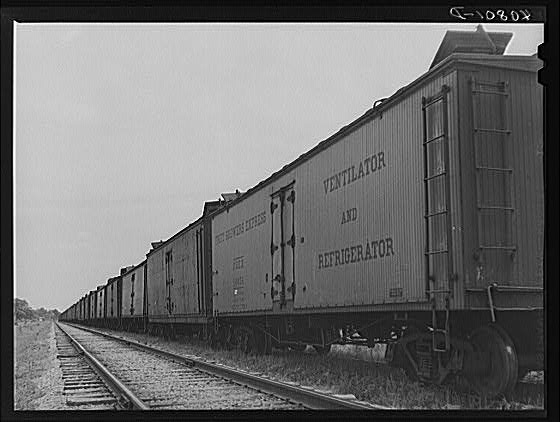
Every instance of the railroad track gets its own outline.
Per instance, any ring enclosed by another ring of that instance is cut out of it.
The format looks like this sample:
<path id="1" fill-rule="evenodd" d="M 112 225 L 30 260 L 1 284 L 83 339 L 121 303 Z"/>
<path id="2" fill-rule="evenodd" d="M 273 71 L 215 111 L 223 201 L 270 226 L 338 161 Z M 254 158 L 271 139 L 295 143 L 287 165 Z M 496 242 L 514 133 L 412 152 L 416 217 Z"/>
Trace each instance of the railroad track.
<path id="1" fill-rule="evenodd" d="M 213 362 L 209 362 L 195 356 L 183 356 L 161 350 L 133 341 L 120 338 L 88 328 L 65 324 L 58 324 L 79 343 L 128 390 L 127 398 L 133 402 L 134 408 L 145 409 L 171 409 L 175 410 L 210 409 L 337 409 L 381 410 L 389 408 L 374 405 L 356 400 L 354 396 L 335 395 L 292 384 L 275 381 L 260 374 L 243 371 Z"/>
<path id="2" fill-rule="evenodd" d="M 57 359 L 59 359 L 62 373 L 62 378 L 64 383 L 63 392 L 67 406 L 79 410 L 106 410 L 125 409 L 129 407 L 127 401 L 122 399 L 117 390 L 111 387 L 105 378 L 104 373 L 97 368 L 94 362 L 90 360 L 88 355 L 84 353 L 60 327 L 56 327 L 55 336 L 57 348 Z"/>

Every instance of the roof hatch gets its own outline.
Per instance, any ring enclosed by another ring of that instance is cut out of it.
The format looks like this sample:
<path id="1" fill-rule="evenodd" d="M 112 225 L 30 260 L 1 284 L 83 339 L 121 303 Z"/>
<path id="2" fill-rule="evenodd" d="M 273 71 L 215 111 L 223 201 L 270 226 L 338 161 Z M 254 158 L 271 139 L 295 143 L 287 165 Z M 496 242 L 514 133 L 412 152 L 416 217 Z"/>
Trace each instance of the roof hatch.
<path id="1" fill-rule="evenodd" d="M 486 32 L 480 23 L 474 31 L 455 31 L 451 30 L 447 31 L 431 64 L 430 69 L 431 69 L 447 57 L 453 53 L 470 53 L 479 54 L 502 55 L 503 54 L 513 35 L 512 33 L 500 32 Z"/>

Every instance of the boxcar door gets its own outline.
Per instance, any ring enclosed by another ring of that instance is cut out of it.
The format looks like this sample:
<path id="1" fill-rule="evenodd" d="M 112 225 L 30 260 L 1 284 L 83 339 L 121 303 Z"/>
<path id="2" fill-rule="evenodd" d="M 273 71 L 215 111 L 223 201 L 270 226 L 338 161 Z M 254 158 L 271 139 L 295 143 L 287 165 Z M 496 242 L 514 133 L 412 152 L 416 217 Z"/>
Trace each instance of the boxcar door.
<path id="1" fill-rule="evenodd" d="M 134 306 L 135 300 L 134 302 L 135 292 L 135 278 L 136 274 L 134 272 L 131 277 L 131 284 L 130 303 L 130 307 L 129 312 L 131 316 L 133 316 L 135 311 Z"/>
<path id="2" fill-rule="evenodd" d="M 280 307 L 285 307 L 288 302 L 293 302 L 295 294 L 295 227 L 294 223 L 295 203 L 295 198 L 294 181 L 288 185 L 271 194 L 271 221 L 272 229 L 271 252 L 272 279 L 271 294 L 273 303 L 279 303 Z"/>
<path id="3" fill-rule="evenodd" d="M 122 277 L 117 279 L 117 317 L 120 323 L 120 319 L 122 315 Z"/>
<path id="4" fill-rule="evenodd" d="M 171 291 L 172 287 L 174 283 L 173 276 L 173 259 L 172 250 L 165 253 L 165 269 L 166 291 L 166 308 L 170 316 L 175 310 L 175 305 L 171 298 L 172 298 Z"/>

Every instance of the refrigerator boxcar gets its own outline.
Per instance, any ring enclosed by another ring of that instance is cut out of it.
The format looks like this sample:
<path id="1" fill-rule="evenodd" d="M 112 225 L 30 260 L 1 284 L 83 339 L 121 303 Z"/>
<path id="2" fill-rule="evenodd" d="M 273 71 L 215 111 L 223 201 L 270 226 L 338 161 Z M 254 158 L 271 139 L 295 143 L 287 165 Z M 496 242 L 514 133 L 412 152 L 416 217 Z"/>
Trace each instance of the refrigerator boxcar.
<path id="1" fill-rule="evenodd" d="M 421 379 L 440 381 L 449 374 L 463 371 L 482 392 L 494 393 L 510 389 L 523 372 L 542 367 L 543 252 L 544 228 L 542 89 L 536 77 L 542 62 L 535 56 L 502 56 L 512 34 L 486 33 L 480 29 L 471 34 L 448 32 L 430 70 L 394 95 L 377 103 L 368 112 L 212 215 L 213 314 L 219 320 L 219 339 L 231 338 L 266 352 L 272 344 L 312 344 L 319 350 L 328 349 L 341 331 L 388 343 L 389 358 Z M 474 46 L 471 53 L 464 53 L 464 40 Z M 491 39 L 491 51 L 481 48 Z"/>
<path id="2" fill-rule="evenodd" d="M 140 330 L 146 327 L 146 302 L 147 297 L 144 296 L 146 282 L 147 280 L 146 273 L 147 269 L 146 260 L 136 266 L 129 268 L 126 272 L 122 274 L 122 302 L 121 325 L 128 330 Z"/>
<path id="3" fill-rule="evenodd" d="M 81 322 L 85 321 L 86 317 L 86 302 L 87 296 L 85 296 L 81 298 L 79 302 L 80 304 L 80 312 L 79 321 Z"/>
<path id="4" fill-rule="evenodd" d="M 75 316 L 75 306 L 73 305 L 68 311 L 66 315 L 66 318 L 70 320 L 73 320 Z"/>
<path id="5" fill-rule="evenodd" d="M 122 304 L 121 299 L 122 294 L 121 291 L 121 286 L 122 280 L 121 276 L 110 277 L 104 288 L 106 297 L 105 299 L 106 309 L 104 325 L 111 328 L 115 328 L 120 327 L 121 307 Z"/>
<path id="6" fill-rule="evenodd" d="M 168 334 L 172 335 L 177 332 L 204 331 L 212 314 L 212 301 L 210 267 L 209 238 L 211 230 L 208 214 L 221 205 L 219 201 L 205 202 L 203 214 L 200 218 L 177 233 L 167 240 L 153 244 L 153 248 L 147 253 L 147 291 L 149 328 L 155 332 Z"/>
<path id="7" fill-rule="evenodd" d="M 93 324 L 93 323 L 96 318 L 97 309 L 96 290 L 91 290 L 93 291 L 90 291 L 87 297 L 87 306 L 88 310 L 87 315 L 88 315 L 87 319 L 89 324 Z"/>
<path id="8" fill-rule="evenodd" d="M 100 285 L 99 287 L 98 285 L 94 294 L 94 300 L 96 304 L 96 312 L 94 322 L 96 325 L 101 326 L 103 325 L 106 314 L 105 312 L 106 306 L 106 302 L 105 285 Z"/>

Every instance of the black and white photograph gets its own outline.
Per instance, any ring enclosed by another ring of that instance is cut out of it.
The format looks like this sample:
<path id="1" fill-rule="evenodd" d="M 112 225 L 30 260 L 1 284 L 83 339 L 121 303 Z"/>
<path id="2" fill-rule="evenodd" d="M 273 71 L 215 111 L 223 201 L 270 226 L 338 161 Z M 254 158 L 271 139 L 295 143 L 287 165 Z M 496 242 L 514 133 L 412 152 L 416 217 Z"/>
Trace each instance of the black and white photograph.
<path id="1" fill-rule="evenodd" d="M 539 74 L 546 65 L 538 50 L 545 41 L 544 20 L 533 21 L 531 8 L 446 8 L 449 21 L 258 22 L 254 21 L 162 22 L 13 21 L 12 151 L 13 173 L 13 410 L 107 415 L 121 411 L 288 411 L 295 416 L 323 409 L 389 416 L 404 410 L 447 414 L 459 411 L 511 412 L 518 415 L 547 411 L 545 217 L 545 90 Z"/>

